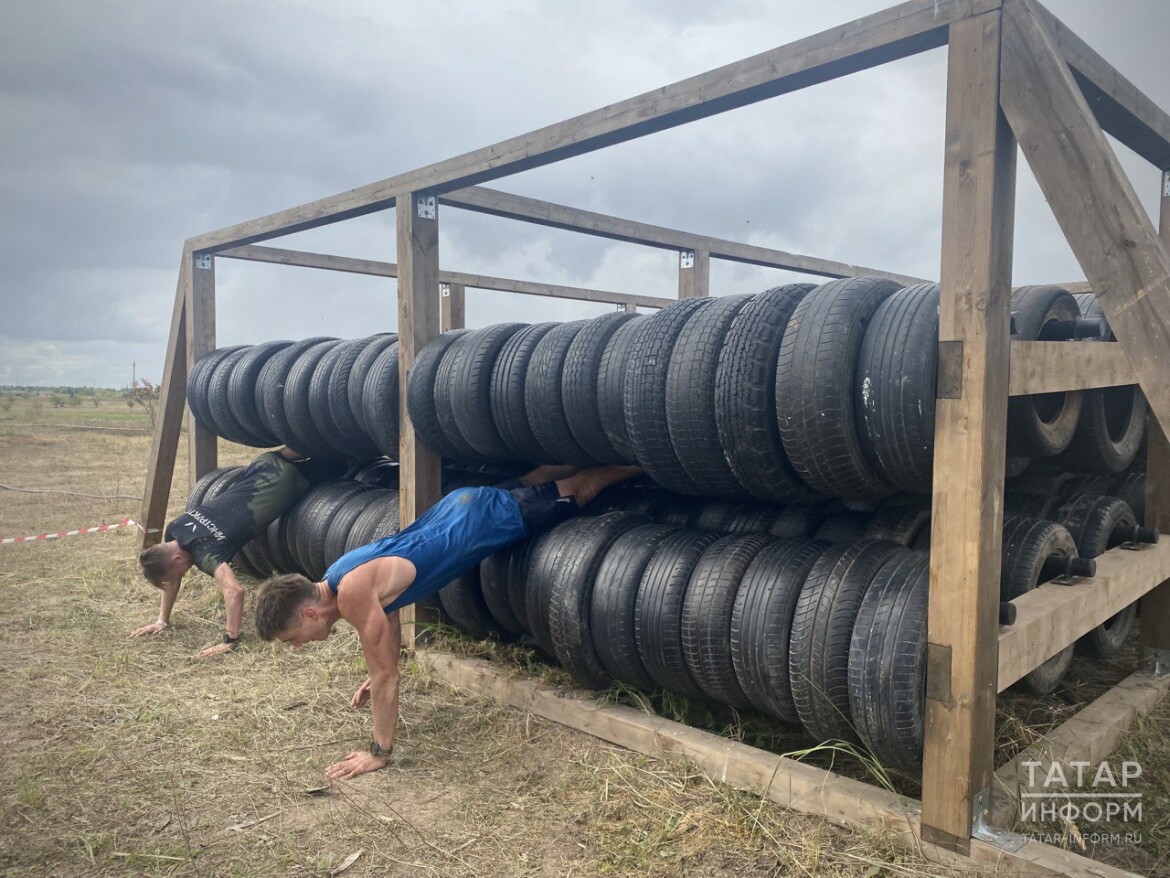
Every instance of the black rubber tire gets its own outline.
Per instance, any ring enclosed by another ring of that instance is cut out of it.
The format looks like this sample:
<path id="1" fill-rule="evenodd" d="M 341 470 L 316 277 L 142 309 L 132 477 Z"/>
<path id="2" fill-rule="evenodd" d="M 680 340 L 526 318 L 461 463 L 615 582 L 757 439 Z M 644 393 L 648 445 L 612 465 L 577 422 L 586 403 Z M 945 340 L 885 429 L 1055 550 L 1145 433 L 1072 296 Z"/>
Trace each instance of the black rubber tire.
<path id="1" fill-rule="evenodd" d="M 221 479 L 227 477 L 230 473 L 242 471 L 242 467 L 233 466 L 217 468 L 206 473 L 198 479 L 189 494 L 186 503 L 185 509 L 190 509 L 201 504 L 213 485 Z"/>
<path id="2" fill-rule="evenodd" d="M 730 533 L 731 526 L 747 506 L 743 501 L 735 500 L 716 499 L 708 501 L 702 505 L 701 510 L 693 519 L 693 526 L 705 530 L 721 533 Z"/>
<path id="3" fill-rule="evenodd" d="M 833 543 L 848 543 L 864 538 L 872 517 L 871 513 L 846 510 L 834 513 L 824 519 L 814 533 L 814 538 Z"/>
<path id="4" fill-rule="evenodd" d="M 462 459 L 463 453 L 449 442 L 440 424 L 436 406 L 436 394 L 439 370 L 452 344 L 469 332 L 465 328 L 444 333 L 424 346 L 417 354 L 409 376 L 407 388 L 407 406 L 414 429 L 424 444 L 445 458 Z M 367 405 L 364 410 L 368 415 L 371 410 Z M 389 453 L 383 448 L 383 453 Z"/>
<path id="5" fill-rule="evenodd" d="M 481 588 L 479 567 L 477 565 L 443 587 L 438 594 L 439 603 L 453 624 L 475 640 L 493 640 L 506 641 L 514 639 L 513 635 L 499 625 L 489 610 Z"/>
<path id="6" fill-rule="evenodd" d="M 510 337 L 501 349 L 492 368 L 489 399 L 493 424 L 508 452 L 509 459 L 531 461 L 539 460 L 543 452 L 532 431 L 525 407 L 525 391 L 529 362 L 540 340 L 558 324 L 549 322 L 526 326 Z"/>
<path id="7" fill-rule="evenodd" d="M 263 440 L 244 428 L 231 411 L 230 402 L 230 383 L 232 375 L 244 356 L 250 352 L 251 347 L 241 347 L 222 359 L 213 371 L 208 386 L 207 405 L 210 418 L 218 435 L 225 440 L 246 446 L 257 447 L 263 446 Z"/>
<path id="8" fill-rule="evenodd" d="M 457 400 L 459 389 L 456 373 L 462 370 L 463 365 L 486 329 L 480 329 L 471 331 L 457 339 L 443 356 L 436 374 L 434 392 L 435 412 L 446 443 L 457 450 L 457 460 L 469 463 L 478 463 L 486 460 L 464 438 L 459 428 L 455 413 L 456 409 L 462 405 L 462 400 Z"/>
<path id="9" fill-rule="evenodd" d="M 317 582 L 323 578 L 327 567 L 325 548 L 332 522 L 352 496 L 378 490 L 370 486 L 354 482 L 337 481 L 323 486 L 321 492 L 304 510 L 298 518 L 301 529 L 297 544 L 297 558 L 309 578 Z"/>
<path id="10" fill-rule="evenodd" d="M 363 485 L 367 490 L 353 494 L 338 508 L 329 522 L 323 546 L 323 560 L 326 569 L 344 555 L 351 532 L 363 512 L 373 504 L 379 502 L 386 494 L 386 490 L 369 485 Z"/>
<path id="11" fill-rule="evenodd" d="M 397 461 L 400 453 L 399 372 L 399 348 L 397 342 L 392 342 L 371 362 L 366 370 L 361 397 L 362 410 L 361 418 L 366 434 L 377 449 L 388 458 Z"/>
<path id="12" fill-rule="evenodd" d="M 1148 405 L 1144 395 L 1137 385 L 1083 391 L 1080 420 L 1069 446 L 1053 458 L 1053 464 L 1075 472 L 1094 474 L 1115 474 L 1125 470 L 1134 462 L 1146 434 Z"/>
<path id="13" fill-rule="evenodd" d="M 803 538 L 792 540 L 774 540 L 761 549 L 744 572 L 735 599 L 731 620 L 731 649 L 733 665 L 739 685 L 753 705 L 762 712 L 788 722 L 797 723 L 799 719 L 792 697 L 789 676 L 789 642 L 794 611 L 804 580 L 820 555 L 830 547 L 829 543 Z"/>
<path id="14" fill-rule="evenodd" d="M 939 284 L 922 284 L 898 290 L 879 305 L 865 333 L 857 364 L 854 405 L 858 413 L 864 452 L 885 481 L 903 490 L 930 494 L 933 470 L 939 320 L 938 316 Z"/>
<path id="15" fill-rule="evenodd" d="M 280 443 L 288 446 L 305 455 L 310 454 L 307 450 L 297 448 L 287 417 L 284 398 L 285 387 L 289 372 L 300 355 L 318 344 L 328 341 L 337 341 L 329 337 L 312 337 L 292 344 L 278 351 L 269 358 L 262 368 L 257 379 L 255 399 L 257 410 L 270 434 L 276 437 Z"/>
<path id="16" fill-rule="evenodd" d="M 635 629 L 635 611 L 640 585 L 645 569 L 659 545 L 679 528 L 658 524 L 646 524 L 634 527 L 624 532 L 612 543 L 598 567 L 592 592 L 589 615 L 593 647 L 601 664 L 611 677 L 645 692 L 655 691 L 657 685 L 646 669 L 638 653 Z"/>
<path id="17" fill-rule="evenodd" d="M 865 592 L 881 568 L 900 556 L 909 555 L 910 551 L 894 543 L 876 540 L 861 540 L 849 544 L 835 545 L 823 552 L 807 575 L 794 610 L 790 640 L 790 679 L 793 701 L 801 723 L 810 735 L 820 741 L 837 740 L 854 742 L 858 740 L 850 713 L 848 678 L 850 642 L 855 620 Z"/>
<path id="18" fill-rule="evenodd" d="M 608 442 L 616 452 L 616 458 L 605 462 L 630 465 L 636 461 L 625 420 L 624 407 L 624 392 L 629 363 L 635 338 L 642 323 L 650 318 L 643 315 L 635 315 L 635 319 L 631 320 L 619 327 L 604 348 L 598 370 L 597 385 L 598 410 L 600 425 Z"/>
<path id="19" fill-rule="evenodd" d="M 672 534 L 661 542 L 644 570 L 634 609 L 635 636 L 639 657 L 648 674 L 661 688 L 691 698 L 707 700 L 708 696 L 695 680 L 688 667 L 683 646 L 682 623 L 683 606 L 691 575 L 704 552 L 719 538 L 719 534 L 693 529 L 685 529 Z"/>
<path id="20" fill-rule="evenodd" d="M 479 582 L 486 607 L 498 626 L 506 632 L 507 636 L 514 639 L 525 632 L 525 628 L 520 622 L 511 603 L 509 592 L 509 568 L 516 555 L 527 547 L 529 541 L 525 540 L 499 550 L 481 562 L 479 568 Z"/>
<path id="21" fill-rule="evenodd" d="M 916 777 L 921 767 L 924 732 L 928 590 L 930 561 L 928 552 L 913 552 L 899 555 L 879 570 L 860 603 L 849 646 L 847 680 L 850 717 L 860 738 L 881 764 Z"/>
<path id="22" fill-rule="evenodd" d="M 1066 527 L 1072 536 L 1080 556 L 1092 559 L 1132 538 L 1137 521 L 1132 509 L 1121 499 L 1096 495 L 1079 495 L 1068 500 L 1053 512 L 1052 519 Z M 1110 660 L 1120 654 L 1134 626 L 1138 606 L 1135 602 L 1110 618 L 1079 639 L 1075 646 L 1075 653 Z"/>
<path id="23" fill-rule="evenodd" d="M 725 523 L 726 532 L 734 534 L 767 534 L 781 513 L 778 508 L 746 501 Z"/>
<path id="24" fill-rule="evenodd" d="M 227 397 L 230 410 L 235 420 L 253 436 L 260 440 L 259 447 L 271 447 L 280 444 L 280 439 L 270 429 L 266 419 L 257 406 L 257 392 L 262 371 L 271 357 L 291 345 L 291 341 L 281 340 L 258 344 L 250 347 L 233 368 L 228 386 Z"/>
<path id="25" fill-rule="evenodd" d="M 536 539 L 532 538 L 512 545 L 508 563 L 506 585 L 509 606 L 518 621 L 523 632 L 532 635 L 534 630 L 529 621 L 527 599 Z"/>
<path id="26" fill-rule="evenodd" d="M 556 656 L 549 627 L 549 611 L 551 604 L 551 590 L 557 574 L 561 556 L 577 531 L 592 519 L 580 517 L 562 523 L 529 539 L 529 549 L 523 593 L 523 610 L 517 614 L 541 651 L 555 660 Z"/>
<path id="27" fill-rule="evenodd" d="M 360 408 L 356 410 L 351 405 L 351 391 L 355 386 L 364 390 L 364 382 L 368 369 L 368 365 L 360 372 L 354 370 L 357 362 L 368 348 L 384 349 L 394 342 L 382 344 L 386 336 L 369 336 L 339 346 L 329 355 L 333 361 L 328 374 L 328 384 L 324 395 L 328 413 L 314 411 L 314 420 L 335 449 L 346 457 L 359 459 L 373 457 L 382 453 L 379 447 L 369 436 L 363 421 L 363 413 Z M 362 392 L 355 393 L 360 406 Z M 367 359 L 364 364 L 373 362 Z"/>
<path id="28" fill-rule="evenodd" d="M 1027 471 L 1032 463 L 1032 458 L 1029 457 L 1008 455 L 1005 460 L 1005 479 L 1010 479 L 1019 477 Z"/>
<path id="29" fill-rule="evenodd" d="M 281 523 L 276 537 L 280 545 L 275 547 L 270 539 L 269 547 L 274 559 L 281 558 L 283 566 L 308 577 L 309 573 L 302 556 L 307 553 L 309 526 L 309 510 L 317 508 L 318 503 L 323 497 L 327 500 L 332 490 L 333 482 L 327 482 L 312 486 L 280 519 Z"/>
<path id="30" fill-rule="evenodd" d="M 399 495 L 397 491 L 387 489 L 387 493 L 378 495 L 363 511 L 354 522 L 349 531 L 344 548 L 343 554 L 370 543 L 383 537 L 399 532 L 400 526 L 400 510 Z"/>
<path id="31" fill-rule="evenodd" d="M 268 556 L 272 561 L 273 568 L 276 573 L 285 573 L 298 572 L 295 562 L 288 553 L 283 533 L 286 526 L 285 519 L 289 513 L 288 512 L 272 521 L 267 527 L 263 536 Z"/>
<path id="32" fill-rule="evenodd" d="M 538 461 L 546 463 L 559 463 L 589 466 L 597 463 L 577 442 L 569 426 L 565 411 L 562 387 L 565 363 L 569 348 L 579 333 L 587 327 L 587 320 L 559 324 L 540 339 L 529 361 L 524 393 L 525 409 L 530 427 L 542 454 Z"/>
<path id="33" fill-rule="evenodd" d="M 255 577 L 262 580 L 271 577 L 276 571 L 267 549 L 266 533 L 262 532 L 246 543 L 240 552 L 254 572 Z"/>
<path id="34" fill-rule="evenodd" d="M 197 422 L 202 426 L 219 435 L 218 427 L 211 414 L 208 402 L 210 384 L 216 369 L 223 360 L 245 346 L 234 346 L 211 350 L 196 362 L 188 377 L 187 388 L 187 399 L 188 405 Z"/>
<path id="35" fill-rule="evenodd" d="M 336 421 L 331 404 L 334 373 L 340 360 L 345 359 L 351 363 L 364 339 L 348 339 L 333 345 L 321 358 L 313 370 L 306 397 L 311 421 L 317 433 L 336 455 L 356 458 L 369 457 L 378 454 L 378 450 L 364 441 L 365 437 L 349 414 L 351 424 L 343 424 Z M 343 383 L 340 390 L 344 395 L 343 404 L 347 410 L 348 402 L 347 389 Z M 352 454 L 350 448 L 355 433 L 360 434 L 356 437 L 357 445 Z"/>
<path id="36" fill-rule="evenodd" d="M 1004 494 L 1004 510 L 1006 514 L 1049 520 L 1053 520 L 1053 512 L 1063 501 L 1062 497 L 1036 493 L 1011 491 Z"/>
<path id="37" fill-rule="evenodd" d="M 1010 398 L 1008 406 L 1007 433 L 1007 453 L 1011 455 L 1037 457 L 1052 457 L 1067 448 L 1075 434 L 1082 405 L 1082 393 L 1078 391 Z M 1026 286 L 1013 290 L 1011 307 L 1016 316 L 1017 333 L 1014 338 L 1022 340 L 1047 340 L 1050 325 L 1056 321 L 1075 319 L 1081 315 L 1076 300 L 1065 289 L 1055 286 Z"/>
<path id="38" fill-rule="evenodd" d="M 326 458 L 340 456 L 316 427 L 311 413 L 310 400 L 314 376 L 319 366 L 328 353 L 343 342 L 339 340 L 329 340 L 315 345 L 301 354 L 293 364 L 286 379 L 284 391 L 284 404 L 285 414 L 294 442 L 290 445 L 305 456 Z"/>
<path id="39" fill-rule="evenodd" d="M 783 539 L 789 539 L 812 536 L 824 520 L 834 513 L 834 509 L 828 504 L 798 504 L 782 509 L 767 530 L 770 535 Z"/>
<path id="40" fill-rule="evenodd" d="M 1091 293 L 1083 293 L 1081 294 L 1074 294 L 1074 298 L 1077 302 L 1081 317 L 1091 319 L 1100 319 L 1105 321 L 1105 330 L 1101 337 L 1104 341 L 1116 341 L 1116 337 L 1112 330 L 1104 311 L 1095 294 Z"/>
<path id="41" fill-rule="evenodd" d="M 582 519 L 582 523 L 562 545 L 557 567 L 547 591 L 549 601 L 548 614 L 549 633 L 555 656 L 576 681 L 586 688 L 597 689 L 605 688 L 612 680 L 597 654 L 593 644 L 590 615 L 592 592 L 598 569 L 612 544 L 625 532 L 647 520 L 641 515 L 619 512 Z"/>
<path id="42" fill-rule="evenodd" d="M 449 389 L 453 417 L 461 438 L 479 457 L 498 460 L 512 460 L 510 449 L 495 426 L 492 415 L 491 392 L 494 365 L 503 347 L 518 332 L 527 328 L 529 324 L 515 323 L 503 323 L 490 326 L 470 334 L 450 351 L 453 359 L 449 376 L 452 383 Z"/>
<path id="43" fill-rule="evenodd" d="M 1147 479 L 1145 471 L 1136 471 L 1121 474 L 1111 482 L 1107 493 L 1120 499 L 1127 503 L 1133 511 L 1138 522 L 1152 526 L 1152 522 L 1146 522 L 1146 509 Z"/>
<path id="44" fill-rule="evenodd" d="M 669 440 L 675 456 L 688 479 L 677 487 L 681 494 L 690 485 L 697 486 L 699 494 L 714 496 L 751 496 L 740 484 L 724 456 L 715 415 L 716 381 L 721 350 L 737 316 L 751 300 L 751 296 L 735 295 L 718 298 L 686 322 L 673 345 L 665 386 L 665 407 Z M 662 485 L 671 490 L 677 490 L 668 480 Z"/>
<path id="45" fill-rule="evenodd" d="M 611 339 L 620 328 L 636 318 L 635 313 L 615 312 L 588 321 L 573 339 L 565 356 L 561 388 L 564 416 L 574 440 L 591 460 L 606 463 L 622 463 L 626 462 L 611 443 L 603 428 L 599 408 L 599 380 L 602 357 Z"/>
<path id="46" fill-rule="evenodd" d="M 1076 544 L 1067 529 L 1054 522 L 1008 515 L 1003 518 L 1003 555 L 1001 577 L 1001 601 L 1009 601 L 1026 593 L 1052 577 L 1045 570 L 1047 560 L 1053 556 L 1061 558 L 1076 556 Z M 1015 686 L 1034 695 L 1048 695 L 1054 691 L 1067 671 L 1074 653 L 1075 645 L 1069 645 L 1022 678 Z"/>
<path id="47" fill-rule="evenodd" d="M 716 300 L 706 298 L 691 298 L 673 302 L 648 319 L 634 323 L 637 327 L 629 358 L 624 391 L 624 417 L 631 447 L 638 463 L 653 480 L 680 493 L 698 495 L 703 493 L 682 467 L 671 444 L 666 414 L 666 390 L 673 346 L 686 324 Z"/>
<path id="48" fill-rule="evenodd" d="M 385 457 L 379 457 L 352 466 L 342 477 L 378 487 L 397 490 L 399 486 L 400 474 L 400 468 L 397 462 Z"/>
<path id="49" fill-rule="evenodd" d="M 871 515 L 864 534 L 867 538 L 887 540 L 910 548 L 924 531 L 930 527 L 932 512 L 929 502 L 924 501 L 920 503 L 904 506 L 894 506 L 881 509 Z"/>
<path id="50" fill-rule="evenodd" d="M 732 657 L 731 626 L 737 591 L 745 571 L 760 551 L 775 540 L 765 535 L 738 536 L 732 535 L 717 540 L 701 556 L 692 573 L 684 596 L 681 616 L 683 653 L 690 673 L 697 684 L 711 699 L 739 710 L 750 709 L 753 705 L 739 684 Z"/>
<path id="51" fill-rule="evenodd" d="M 879 305 L 900 288 L 896 282 L 877 277 L 856 277 L 832 281 L 811 292 L 797 305 L 783 338 L 777 362 L 776 405 L 778 424 L 784 450 L 798 476 L 814 490 L 828 495 L 875 501 L 895 492 L 865 456 L 856 406 L 855 380 L 859 355 L 866 329 Z"/>
<path id="52" fill-rule="evenodd" d="M 365 419 L 366 413 L 365 396 L 366 382 L 372 366 L 385 350 L 397 342 L 399 336 L 395 333 L 383 333 L 371 337 L 355 359 L 348 375 L 347 390 L 349 409 L 361 429 L 372 438 L 373 432 Z M 394 402 L 397 404 L 397 393 Z M 397 421 L 397 407 L 395 413 Z"/>
<path id="53" fill-rule="evenodd" d="M 740 486 L 758 498 L 773 503 L 797 503 L 808 495 L 808 489 L 796 474 L 783 450 L 776 414 L 776 365 L 783 337 L 796 307 L 814 285 L 801 283 L 780 286 L 757 295 L 738 312 L 718 354 L 714 411 L 719 441 L 726 461 Z"/>

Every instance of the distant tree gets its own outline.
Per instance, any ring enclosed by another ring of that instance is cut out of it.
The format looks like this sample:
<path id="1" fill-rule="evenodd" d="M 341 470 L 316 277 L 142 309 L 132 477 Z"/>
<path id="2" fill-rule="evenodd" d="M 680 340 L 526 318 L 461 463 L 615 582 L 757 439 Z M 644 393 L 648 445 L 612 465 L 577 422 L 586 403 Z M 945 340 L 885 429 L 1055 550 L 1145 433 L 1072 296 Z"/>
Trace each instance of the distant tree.
<path id="1" fill-rule="evenodd" d="M 128 405 L 132 409 L 136 406 L 141 407 L 149 416 L 151 428 L 153 429 L 155 425 L 156 414 L 160 396 L 160 386 L 152 383 L 146 379 L 137 379 L 131 387 L 129 392 Z"/>
<path id="2" fill-rule="evenodd" d="M 62 408 L 66 405 L 67 397 L 60 393 L 53 393 L 50 397 L 50 402 L 54 408 Z"/>

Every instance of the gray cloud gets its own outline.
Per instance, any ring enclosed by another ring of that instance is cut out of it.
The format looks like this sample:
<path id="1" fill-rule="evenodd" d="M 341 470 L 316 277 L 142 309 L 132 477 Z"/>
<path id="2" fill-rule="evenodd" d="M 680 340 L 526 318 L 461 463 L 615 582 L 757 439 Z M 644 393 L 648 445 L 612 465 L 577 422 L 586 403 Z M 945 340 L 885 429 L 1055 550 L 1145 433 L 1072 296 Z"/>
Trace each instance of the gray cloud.
<path id="1" fill-rule="evenodd" d="M 0 44 L 0 308 L 0 383 L 126 384 L 133 359 L 141 376 L 160 377 L 179 255 L 184 238 L 440 160 L 754 54 L 882 8 L 885 0 L 840 0 L 834 4 L 617 0 L 604 4 L 561 4 L 537 0 L 338 3 L 110 2 L 80 5 L 59 0 L 20 0 L 8 6 Z M 498 188 L 663 225 L 924 276 L 938 274 L 946 52 L 935 52 L 501 181 Z M 445 268 L 670 296 L 676 284 L 673 254 L 449 210 L 443 212 L 442 259 Z M 218 338 L 224 344 L 317 334 L 356 335 L 397 325 L 391 281 L 218 260 Z M 1052 0 L 1050 7 L 1159 104 L 1170 106 L 1159 35 L 1170 22 L 1170 10 L 1155 0 L 1128 0 L 1123 9 L 1084 0 Z M 1019 283 L 1072 279 L 1082 276 L 1024 162 L 1020 164 L 1015 267 Z M 274 245 L 394 260 L 393 217 L 384 213 L 289 237 Z M 468 321 L 570 319 L 606 311 L 605 307 L 475 291 L 468 303 Z M 790 278 L 783 272 L 717 263 L 712 280 L 717 293 L 752 291 Z M 1121 150 L 1147 209 L 1155 208 L 1157 173 Z"/>

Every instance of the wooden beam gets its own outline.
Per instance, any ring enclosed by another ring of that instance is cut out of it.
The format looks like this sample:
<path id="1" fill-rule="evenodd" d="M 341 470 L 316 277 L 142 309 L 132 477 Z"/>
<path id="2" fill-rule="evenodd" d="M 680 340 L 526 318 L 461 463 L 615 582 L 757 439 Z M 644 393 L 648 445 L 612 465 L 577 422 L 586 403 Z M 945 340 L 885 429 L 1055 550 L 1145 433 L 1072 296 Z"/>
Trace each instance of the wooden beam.
<path id="1" fill-rule="evenodd" d="M 923 838 L 964 854 L 970 850 L 973 797 L 989 787 L 993 764 L 996 662 L 993 638 L 998 619 L 1004 453 L 1008 391 L 1008 355 L 1016 145 L 998 108 L 1001 14 L 996 11 L 951 26 L 948 73 L 941 288 L 939 319 L 940 361 L 952 360 L 960 383 L 955 397 L 937 400 L 934 468 L 923 787 Z"/>
<path id="2" fill-rule="evenodd" d="M 438 207 L 433 196 L 412 194 L 399 200 L 396 214 L 398 265 L 398 324 L 400 429 L 400 524 L 404 529 L 441 498 L 441 457 L 421 441 L 413 427 L 407 404 L 407 389 L 410 373 L 417 353 L 440 333 Z M 417 603 L 401 611 L 405 647 L 413 650 L 418 633 L 418 625 L 435 621 L 437 616 L 428 604 Z"/>
<path id="3" fill-rule="evenodd" d="M 1154 419 L 1150 419 L 1148 429 L 1146 525 L 1170 534 L 1170 442 L 1165 429 Z M 1170 651 L 1170 582 L 1165 582 L 1144 596 L 1140 605 L 1140 641 L 1145 650 Z M 1160 238 L 1170 248 L 1170 171 L 1163 171 L 1161 181 L 1160 215 Z"/>
<path id="4" fill-rule="evenodd" d="M 1013 341 L 1010 345 L 1010 364 L 1009 395 L 1014 396 L 1099 388 L 1135 384 L 1133 370 L 1120 344 L 1096 341 Z"/>
<path id="5" fill-rule="evenodd" d="M 1170 256 L 1161 241 L 1045 26 L 1024 0 L 1005 1 L 1002 105 L 1035 176 L 1131 364 L 1152 411 L 1164 427 L 1170 423 L 1170 384 L 1165 380 L 1170 368 Z"/>
<path id="6" fill-rule="evenodd" d="M 466 320 L 465 287 L 461 284 L 440 283 L 440 324 L 442 332 L 465 328 Z"/>
<path id="7" fill-rule="evenodd" d="M 186 293 L 187 371 L 188 375 L 197 361 L 216 348 L 215 256 L 195 253 L 191 256 L 193 264 Z M 208 426 L 201 424 L 191 415 L 188 420 L 189 472 L 189 490 L 199 478 L 218 467 L 218 437 Z"/>
<path id="8" fill-rule="evenodd" d="M 486 697 L 642 754 L 665 759 L 685 759 L 713 781 L 739 789 L 795 811 L 824 819 L 833 824 L 866 833 L 878 833 L 913 853 L 963 871 L 972 869 L 972 862 L 994 866 L 995 874 L 1014 874 L 1055 878 L 1136 878 L 1131 873 L 1031 840 L 1015 852 L 972 838 L 970 859 L 929 843 L 922 838 L 918 803 L 906 797 L 729 739 L 627 707 L 603 705 L 592 699 L 499 671 L 484 660 L 458 658 L 426 649 L 415 654 L 424 672 L 460 690 Z"/>
<path id="9" fill-rule="evenodd" d="M 710 253 L 703 250 L 682 250 L 679 254 L 678 298 L 706 297 L 710 296 Z"/>
<path id="10" fill-rule="evenodd" d="M 711 116 L 945 45 L 948 24 L 999 6 L 1000 0 L 911 0 L 900 5 L 740 61 L 447 160 L 293 208 L 192 238 L 192 250 L 221 249 L 259 241 L 390 208 L 397 196 L 416 191 L 445 192 L 496 179 Z"/>
<path id="11" fill-rule="evenodd" d="M 1170 540 L 1162 539 L 1159 543 L 1132 550 L 1115 547 L 1096 558 L 1097 572 L 1095 577 L 1071 585 L 1045 584 L 1011 601 L 1016 608 L 1016 622 L 1001 629 L 998 637 L 999 647 L 998 690 L 1002 691 L 1026 675 L 1055 654 L 1141 597 L 1158 584 L 1170 579 Z"/>
<path id="12" fill-rule="evenodd" d="M 1088 281 L 1077 281 L 1058 284 L 1056 285 L 1074 294 L 1089 293 L 1093 292 L 1091 285 Z"/>
<path id="13" fill-rule="evenodd" d="M 476 289 L 483 289 L 521 294 L 657 308 L 663 308 L 674 299 L 526 281 L 460 272 L 439 271 L 440 282 Z M 236 259 L 394 278 L 398 276 L 398 265 L 392 262 L 382 262 L 251 245 L 220 252 L 216 255 Z"/>
<path id="14" fill-rule="evenodd" d="M 1160 169 L 1170 168 L 1170 116 L 1050 12 L 1038 3 L 1032 3 L 1033 11 L 1046 27 L 1059 53 L 1071 68 L 1074 77 L 1094 115 L 1103 129 Z"/>
<path id="15" fill-rule="evenodd" d="M 592 236 L 672 250 L 705 251 L 713 258 L 734 262 L 795 271 L 831 278 L 873 275 L 887 277 L 907 285 L 922 283 L 921 279 L 863 266 L 829 260 L 672 229 L 561 205 L 483 187 L 470 187 L 439 196 L 441 203 L 488 215 L 519 220 L 557 229 L 581 232 Z"/>
<path id="16" fill-rule="evenodd" d="M 1041 782 L 1052 765 L 1058 763 L 1066 767 L 1078 762 L 1090 764 L 1094 768 L 1112 754 L 1138 717 L 1150 714 L 1170 691 L 1170 676 L 1155 678 L 1143 673 L 1132 674 L 995 772 L 994 804 L 990 822 L 997 827 L 1012 828 L 1020 818 L 1018 807 L 1025 793 L 1046 792 Z M 1068 776 L 1076 776 L 1070 769 Z"/>
<path id="17" fill-rule="evenodd" d="M 181 259 L 159 398 L 156 421 L 144 490 L 141 522 L 140 547 L 144 548 L 157 544 L 162 538 L 183 419 L 187 373 L 187 349 L 186 306 L 192 261 L 190 252 L 184 249 Z"/>

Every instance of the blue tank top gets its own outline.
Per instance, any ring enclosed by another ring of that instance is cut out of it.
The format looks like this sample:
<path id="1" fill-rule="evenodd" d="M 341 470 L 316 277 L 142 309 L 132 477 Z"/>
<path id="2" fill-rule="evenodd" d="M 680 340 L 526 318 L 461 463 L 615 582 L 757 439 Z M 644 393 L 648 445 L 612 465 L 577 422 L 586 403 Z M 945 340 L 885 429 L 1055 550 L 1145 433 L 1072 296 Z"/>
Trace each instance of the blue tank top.
<path id="1" fill-rule="evenodd" d="M 527 533 L 517 501 L 507 490 L 489 487 L 459 489 L 450 493 L 404 530 L 348 552 L 327 569 L 326 582 L 335 595 L 343 577 L 357 566 L 374 559 L 385 557 L 402 557 L 412 562 L 416 569 L 416 578 L 406 591 L 384 609 L 389 612 L 431 595 L 502 547 L 525 537 Z"/>

